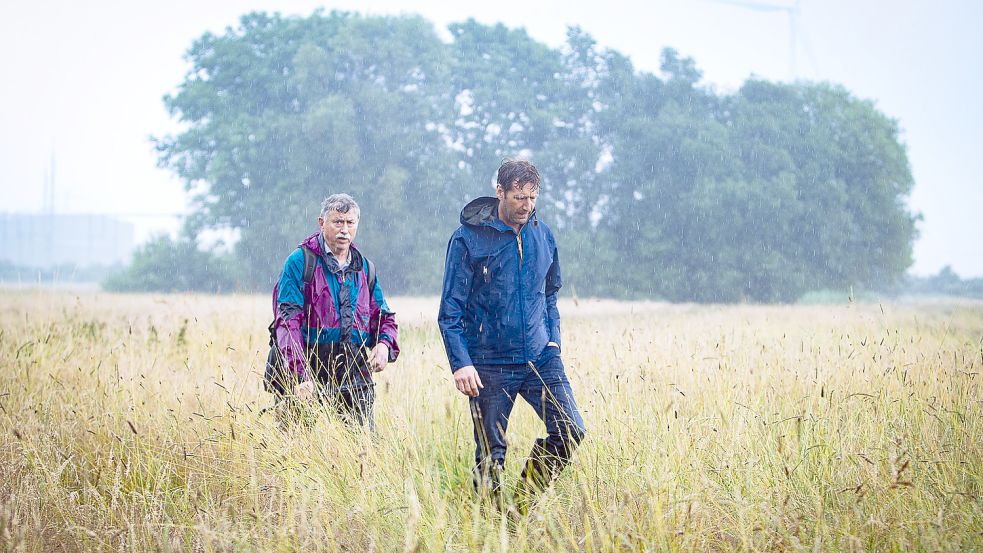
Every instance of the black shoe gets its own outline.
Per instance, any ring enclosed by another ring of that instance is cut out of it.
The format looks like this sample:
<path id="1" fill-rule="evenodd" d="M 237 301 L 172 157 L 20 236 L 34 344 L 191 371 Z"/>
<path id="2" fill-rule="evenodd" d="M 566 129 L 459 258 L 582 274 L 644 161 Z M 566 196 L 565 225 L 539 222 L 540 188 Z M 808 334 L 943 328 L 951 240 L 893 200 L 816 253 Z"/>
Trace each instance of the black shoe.
<path id="1" fill-rule="evenodd" d="M 474 468 L 472 478 L 474 489 L 483 506 L 490 505 L 498 512 L 502 512 L 505 507 L 501 485 L 502 475 L 504 472 L 504 465 L 495 461 L 491 461 L 487 463 L 482 463 Z"/>
<path id="2" fill-rule="evenodd" d="M 537 439 L 525 464 L 516 487 L 513 503 L 516 511 L 519 516 L 525 517 L 538 497 L 556 478 L 568 462 L 568 456 L 562 452 L 550 451 L 547 447 L 547 441 L 543 439 Z"/>

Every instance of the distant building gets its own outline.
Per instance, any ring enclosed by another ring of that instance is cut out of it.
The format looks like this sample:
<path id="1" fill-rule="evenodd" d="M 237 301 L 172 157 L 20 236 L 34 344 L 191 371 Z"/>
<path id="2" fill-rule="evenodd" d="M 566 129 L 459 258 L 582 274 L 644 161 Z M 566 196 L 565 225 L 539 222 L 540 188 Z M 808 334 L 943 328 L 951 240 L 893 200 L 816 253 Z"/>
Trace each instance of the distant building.
<path id="1" fill-rule="evenodd" d="M 134 224 L 104 215 L 72 214 L 0 214 L 0 260 L 23 267 L 45 268 L 67 264 L 82 266 L 128 264 L 134 248 Z"/>

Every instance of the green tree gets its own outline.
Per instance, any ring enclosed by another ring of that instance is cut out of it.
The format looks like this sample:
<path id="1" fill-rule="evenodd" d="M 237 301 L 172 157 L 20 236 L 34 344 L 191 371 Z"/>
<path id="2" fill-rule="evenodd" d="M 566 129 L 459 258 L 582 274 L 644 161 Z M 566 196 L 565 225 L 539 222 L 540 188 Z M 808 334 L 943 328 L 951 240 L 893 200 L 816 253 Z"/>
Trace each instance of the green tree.
<path id="1" fill-rule="evenodd" d="M 841 88 L 823 84 L 782 85 L 751 80 L 736 95 L 720 96 L 698 85 L 700 76 L 693 63 L 668 50 L 663 55 L 664 81 L 640 74 L 616 111 L 622 124 L 611 133 L 615 161 L 611 172 L 610 195 L 602 221 L 610 246 L 631 262 L 611 265 L 616 272 L 604 278 L 626 294 L 654 295 L 680 301 L 792 301 L 808 290 L 852 285 L 870 288 L 898 279 L 910 263 L 915 219 L 902 204 L 913 182 L 896 124 L 878 112 L 871 103 L 855 99 Z"/>
<path id="2" fill-rule="evenodd" d="M 237 261 L 229 254 L 221 255 L 201 250 L 193 238 L 183 235 L 175 240 L 164 234 L 153 239 L 136 251 L 131 265 L 125 270 L 109 276 L 101 283 L 104 290 L 122 292 L 150 291 L 159 292 L 233 292 L 243 288 Z"/>
<path id="3" fill-rule="evenodd" d="M 720 94 L 702 84 L 696 62 L 665 49 L 659 76 L 635 70 L 625 55 L 600 48 L 582 29 L 570 28 L 566 43 L 556 50 L 533 40 L 524 30 L 467 21 L 450 25 L 451 43 L 441 43 L 429 22 L 413 17 L 374 17 L 318 12 L 305 19 L 258 13 L 243 17 L 238 28 L 196 40 L 188 55 L 193 67 L 175 95 L 164 99 L 172 114 L 185 124 L 184 132 L 158 140 L 160 163 L 182 176 L 197 203 L 185 226 L 190 237 L 210 228 L 235 228 L 242 235 L 234 250 L 246 286 L 267 288 L 291 248 L 314 227 L 318 201 L 328 192 L 351 191 L 364 207 L 359 243 L 378 263 L 384 284 L 392 291 L 433 293 L 438 291 L 444 246 L 465 200 L 490 193 L 494 172 L 504 157 L 528 157 L 539 166 L 544 179 L 540 216 L 558 231 L 569 289 L 588 295 L 665 298 L 678 301 L 792 301 L 807 290 L 853 286 L 870 288 L 897 280 L 910 264 L 916 218 L 903 205 L 913 183 L 897 123 L 840 87 L 811 83 L 777 84 L 751 79 L 735 94 Z"/>
<path id="4" fill-rule="evenodd" d="M 856 99 L 843 88 L 826 84 L 783 85 L 754 80 L 747 82 L 727 106 L 733 116 L 728 121 L 746 173 L 772 180 L 780 177 L 793 183 L 794 195 L 782 209 L 794 213 L 785 244 L 789 271 L 801 273 L 805 278 L 789 294 L 798 295 L 809 289 L 845 287 L 851 285 L 869 288 L 893 284 L 912 263 L 912 243 L 916 235 L 916 219 L 902 203 L 914 184 L 904 146 L 900 141 L 897 123 L 880 113 L 871 102 Z"/>
<path id="5" fill-rule="evenodd" d="M 453 109 L 442 127 L 449 148 L 457 153 L 461 193 L 454 198 L 465 200 L 479 194 L 490 195 L 495 172 L 504 158 L 521 156 L 536 157 L 548 139 L 553 136 L 563 84 L 557 78 L 563 71 L 560 53 L 534 40 L 522 29 L 509 29 L 501 24 L 489 26 L 469 20 L 448 26 L 454 41 L 448 46 L 453 68 L 450 80 Z"/>
<path id="6" fill-rule="evenodd" d="M 335 12 L 325 15 L 319 12 L 305 19 L 255 13 L 243 17 L 240 26 L 221 35 L 205 34 L 188 52 L 193 68 L 175 95 L 164 98 L 170 112 L 188 126 L 181 134 L 158 140 L 161 164 L 174 170 L 196 196 L 196 228 L 233 227 L 242 233 L 234 253 L 243 260 L 247 283 L 266 287 L 276 276 L 283 260 L 302 237 L 315 230 L 318 202 L 330 192 L 350 191 L 362 205 L 362 222 L 358 242 L 377 263 L 385 284 L 400 290 L 420 290 L 434 283 L 440 268 L 401 269 L 423 256 L 435 256 L 450 224 L 434 226 L 433 221 L 449 221 L 449 211 L 440 197 L 453 184 L 445 168 L 452 163 L 435 127 L 443 119 L 441 97 L 446 91 L 446 50 L 429 23 L 416 17 L 365 17 Z"/>

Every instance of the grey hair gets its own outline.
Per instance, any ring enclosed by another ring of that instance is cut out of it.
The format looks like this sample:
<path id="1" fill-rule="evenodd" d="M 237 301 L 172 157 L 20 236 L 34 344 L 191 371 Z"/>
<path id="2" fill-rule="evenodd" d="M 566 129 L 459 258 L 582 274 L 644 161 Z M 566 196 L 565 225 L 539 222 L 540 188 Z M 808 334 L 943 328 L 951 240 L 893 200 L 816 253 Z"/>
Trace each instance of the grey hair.
<path id="1" fill-rule="evenodd" d="M 322 202 L 320 216 L 324 217 L 332 210 L 342 213 L 347 213 L 353 209 L 358 215 L 361 212 L 359 206 L 351 196 L 345 193 L 333 194 L 325 198 Z"/>

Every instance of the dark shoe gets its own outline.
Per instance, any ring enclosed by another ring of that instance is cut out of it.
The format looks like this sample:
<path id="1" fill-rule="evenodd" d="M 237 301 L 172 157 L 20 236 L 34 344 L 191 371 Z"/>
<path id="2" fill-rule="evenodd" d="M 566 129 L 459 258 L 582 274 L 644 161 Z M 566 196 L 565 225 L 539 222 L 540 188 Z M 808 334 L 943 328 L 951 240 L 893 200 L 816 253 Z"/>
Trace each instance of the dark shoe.
<path id="1" fill-rule="evenodd" d="M 567 464 L 569 457 L 562 452 L 548 451 L 546 439 L 537 439 L 524 466 L 515 490 L 514 501 L 515 511 L 521 516 L 525 517 L 537 498 L 555 479 Z"/>
<path id="2" fill-rule="evenodd" d="M 497 511 L 501 512 L 504 508 L 504 502 L 501 487 L 501 481 L 504 470 L 504 465 L 491 459 L 490 462 L 480 464 L 474 468 L 472 478 L 473 485 L 476 493 L 483 504 L 491 504 Z"/>

